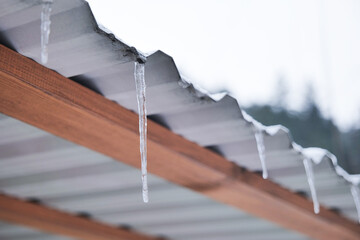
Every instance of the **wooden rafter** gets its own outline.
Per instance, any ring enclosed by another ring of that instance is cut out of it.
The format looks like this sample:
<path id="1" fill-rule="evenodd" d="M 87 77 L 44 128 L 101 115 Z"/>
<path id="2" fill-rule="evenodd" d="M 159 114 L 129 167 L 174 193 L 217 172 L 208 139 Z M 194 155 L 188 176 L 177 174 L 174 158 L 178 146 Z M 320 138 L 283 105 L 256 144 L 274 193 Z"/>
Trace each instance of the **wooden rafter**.
<path id="1" fill-rule="evenodd" d="M 51 209 L 41 205 L 31 203 L 8 196 L 0 194 L 0 219 L 6 221 L 27 226 L 41 230 L 45 232 L 72 237 L 77 239 L 96 240 L 155 240 L 160 238 L 158 238 L 147 236 L 136 232 L 107 225 L 88 219 L 62 212 L 57 210 Z"/>
<path id="2" fill-rule="evenodd" d="M 138 146 L 138 116 L 130 111 L 84 87 L 2 46 L 0 50 L 0 112 L 21 120 L 56 135 L 104 154 L 124 163 L 139 168 L 140 164 Z M 149 120 L 148 125 L 148 168 L 150 172 L 170 181 L 194 190 L 215 200 L 235 207 L 254 215 L 276 223 L 286 228 L 295 230 L 316 239 L 360 239 L 360 227 L 351 221 L 327 209 L 322 207 L 319 215 L 315 215 L 312 210 L 312 203 L 306 199 L 268 180 L 264 180 L 256 174 L 242 169 L 219 155 L 179 136 L 167 129 Z"/>

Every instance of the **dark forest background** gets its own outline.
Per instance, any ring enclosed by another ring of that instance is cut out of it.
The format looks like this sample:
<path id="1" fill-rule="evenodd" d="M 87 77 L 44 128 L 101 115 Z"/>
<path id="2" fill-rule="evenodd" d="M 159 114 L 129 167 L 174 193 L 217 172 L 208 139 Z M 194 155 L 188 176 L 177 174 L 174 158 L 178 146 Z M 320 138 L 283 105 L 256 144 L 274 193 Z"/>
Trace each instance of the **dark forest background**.
<path id="1" fill-rule="evenodd" d="M 312 85 L 308 85 L 303 109 L 299 111 L 291 111 L 287 109 L 287 89 L 283 82 L 279 80 L 277 91 L 272 103 L 268 105 L 254 105 L 244 108 L 251 116 L 265 125 L 273 125 L 280 124 L 285 126 L 291 131 L 294 141 L 304 147 L 319 147 L 324 148 L 335 154 L 340 165 L 351 174 L 360 174 L 360 129 L 354 127 L 345 131 L 340 130 L 331 119 L 325 119 L 314 100 L 314 93 Z"/>

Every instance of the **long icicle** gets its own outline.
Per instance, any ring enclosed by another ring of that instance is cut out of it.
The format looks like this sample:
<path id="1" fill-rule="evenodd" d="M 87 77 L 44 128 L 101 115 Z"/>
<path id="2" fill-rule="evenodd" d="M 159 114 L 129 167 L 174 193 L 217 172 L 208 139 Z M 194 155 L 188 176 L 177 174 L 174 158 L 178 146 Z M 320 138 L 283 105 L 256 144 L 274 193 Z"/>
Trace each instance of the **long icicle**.
<path id="1" fill-rule="evenodd" d="M 360 191 L 357 185 L 353 184 L 351 187 L 351 194 L 352 194 L 355 205 L 357 212 L 358 217 L 358 221 L 360 224 Z"/>
<path id="2" fill-rule="evenodd" d="M 320 211 L 319 204 L 316 191 L 314 180 L 314 174 L 311 160 L 307 158 L 304 158 L 303 161 L 304 166 L 307 177 L 307 179 L 309 186 L 313 203 L 314 211 L 315 214 L 318 214 Z"/>
<path id="3" fill-rule="evenodd" d="M 266 165 L 265 144 L 264 146 L 263 134 L 262 131 L 258 127 L 254 126 L 255 130 L 254 129 L 255 134 L 255 138 L 256 140 L 259 157 L 261 162 L 262 170 L 262 175 L 263 179 L 267 179 L 268 177 L 268 173 Z"/>
<path id="4" fill-rule="evenodd" d="M 136 91 L 138 107 L 139 119 L 140 146 L 141 161 L 142 183 L 142 192 L 143 200 L 146 204 L 149 200 L 148 195 L 147 172 L 147 128 L 146 105 L 146 96 L 145 91 L 146 87 L 144 73 L 145 75 L 145 64 L 143 63 L 135 62 L 135 69 L 134 73 L 136 86 Z"/>
<path id="5" fill-rule="evenodd" d="M 50 31 L 50 23 L 51 25 L 50 17 L 51 13 L 53 0 L 43 0 L 42 3 L 41 22 L 41 63 L 45 65 L 48 61 L 48 47 Z"/>

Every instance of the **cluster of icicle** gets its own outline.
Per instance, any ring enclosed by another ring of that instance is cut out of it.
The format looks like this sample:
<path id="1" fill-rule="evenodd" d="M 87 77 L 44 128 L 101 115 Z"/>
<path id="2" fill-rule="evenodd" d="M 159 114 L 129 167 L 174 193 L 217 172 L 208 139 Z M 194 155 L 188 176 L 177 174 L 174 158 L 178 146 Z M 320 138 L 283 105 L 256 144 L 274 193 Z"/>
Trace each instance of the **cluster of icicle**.
<path id="1" fill-rule="evenodd" d="M 260 162 L 262 169 L 262 177 L 267 180 L 268 176 L 268 172 L 266 162 L 266 151 L 264 141 L 264 135 L 274 135 L 281 129 L 287 132 L 289 130 L 280 125 L 270 126 L 265 126 L 258 122 L 249 115 L 244 111 L 241 112 L 245 120 L 251 124 L 255 139 L 257 147 Z M 295 143 L 293 143 L 293 148 L 304 156 L 303 162 L 308 184 L 311 194 L 314 209 L 314 213 L 318 214 L 320 210 L 320 205 L 317 196 L 315 185 L 313 166 L 313 162 L 311 157 L 306 156 L 301 147 Z M 196 90 L 203 94 L 208 96 L 213 99 L 217 101 L 226 95 L 226 93 L 212 94 L 208 92 L 200 87 L 192 84 Z M 353 187 L 352 192 L 358 211 L 360 221 L 360 203 L 359 192 L 360 192 L 358 188 Z M 179 83 L 181 86 L 185 88 L 192 85 L 186 81 L 182 79 Z"/>
<path id="2" fill-rule="evenodd" d="M 51 25 L 50 17 L 52 9 L 53 0 L 43 0 L 42 3 L 41 22 L 41 63 L 45 65 L 48 61 L 48 47 L 50 32 L 50 23 Z"/>
<path id="3" fill-rule="evenodd" d="M 138 105 L 139 121 L 140 148 L 141 162 L 142 194 L 143 200 L 146 204 L 149 200 L 148 194 L 147 171 L 147 127 L 146 104 L 146 100 L 145 67 L 145 63 L 136 61 L 134 73 L 135 80 L 137 101 Z M 268 173 L 266 165 L 266 158 L 264 140 L 264 132 L 272 135 L 282 127 L 276 126 L 266 127 L 257 122 L 243 111 L 244 119 L 253 124 L 252 125 L 260 161 L 262 168 L 262 177 L 267 180 L 268 176 Z M 41 25 L 41 60 L 42 64 L 46 64 L 48 60 L 48 47 L 50 32 L 50 17 L 52 9 L 53 0 L 42 0 Z M 313 164 L 313 158 L 308 156 L 314 154 L 307 154 L 312 149 L 303 149 L 297 144 L 293 143 L 293 148 L 304 155 L 303 163 L 309 186 L 313 203 L 315 213 L 318 214 L 320 210 L 319 207 L 320 205 L 317 197 L 314 179 Z M 353 178 L 338 165 L 335 156 L 322 149 L 315 149 L 318 150 L 323 151 L 322 156 L 329 155 L 333 162 L 336 172 L 345 179 L 352 183 L 351 191 L 357 211 L 359 222 L 360 224 L 360 191 L 358 186 L 360 182 L 360 177 Z"/>
<path id="4" fill-rule="evenodd" d="M 360 179 L 360 175 L 350 175 L 337 164 L 337 160 L 335 156 L 327 151 L 323 149 L 317 148 L 308 148 L 304 149 L 300 146 L 293 142 L 292 145 L 295 150 L 300 153 L 304 156 L 303 163 L 313 203 L 314 214 L 318 214 L 320 211 L 320 206 L 317 195 L 316 191 L 314 175 L 313 164 L 319 164 L 324 157 L 326 156 L 331 159 L 332 162 L 338 175 L 342 176 L 346 180 L 351 183 L 351 192 L 355 205 L 357 212 L 359 224 L 360 222 L 360 192 L 359 187 Z M 252 124 L 258 151 L 259 157 L 261 163 L 262 169 L 262 175 L 265 180 L 268 176 L 266 164 L 265 146 L 263 137 L 265 132 L 266 134 L 273 135 L 280 130 L 280 128 L 288 132 L 288 130 L 283 127 L 279 125 L 275 126 L 266 127 L 261 124 L 248 115 L 246 112 L 242 111 L 244 119 Z"/>
<path id="5" fill-rule="evenodd" d="M 313 165 L 321 162 L 324 157 L 328 157 L 332 162 L 334 167 L 337 174 L 342 177 L 350 183 L 351 183 L 351 192 L 357 211 L 359 224 L 360 222 L 360 192 L 359 187 L 360 179 L 360 175 L 350 175 L 337 164 L 337 160 L 335 156 L 327 151 L 323 149 L 317 148 L 303 148 L 295 143 L 293 141 L 292 145 L 293 149 L 298 152 L 303 156 L 303 164 L 313 203 L 314 213 L 318 214 L 320 211 L 320 206 L 317 195 L 316 191 L 314 175 Z M 280 125 L 272 126 L 267 127 L 258 122 L 251 117 L 246 112 L 242 111 L 242 115 L 246 121 L 252 124 L 254 134 L 257 145 L 258 152 L 261 163 L 263 173 L 263 177 L 265 180 L 268 176 L 266 165 L 266 158 L 264 141 L 263 137 L 265 133 L 269 135 L 274 135 L 281 129 L 287 132 L 289 130 Z"/>
<path id="6" fill-rule="evenodd" d="M 349 174 L 337 164 L 337 160 L 335 156 L 324 149 L 318 148 L 303 148 L 292 141 L 292 148 L 303 156 L 303 161 L 304 169 L 309 187 L 313 204 L 314 213 L 317 214 L 320 212 L 320 206 L 316 191 L 313 166 L 315 164 L 319 164 L 324 157 L 328 157 L 332 162 L 336 172 L 340 176 L 344 178 L 347 182 L 351 183 L 351 192 L 357 211 L 359 224 L 360 222 L 360 191 L 359 187 L 360 181 L 360 175 L 351 175 Z M 289 130 L 281 125 L 265 126 L 254 119 L 244 111 L 242 111 L 242 115 L 245 121 L 251 124 L 254 135 L 256 141 L 259 158 L 262 169 L 262 176 L 264 179 L 268 179 L 268 172 L 266 164 L 266 154 L 264 140 L 264 136 L 268 135 L 272 136 L 281 130 L 289 133 Z M 179 82 L 179 85 L 186 89 L 191 85 L 200 93 L 196 93 L 197 96 L 207 96 L 216 101 L 221 100 L 228 93 L 224 92 L 216 93 L 211 93 L 197 85 L 193 83 L 190 83 L 182 78 Z"/>
<path id="7" fill-rule="evenodd" d="M 264 133 L 267 133 L 269 135 L 273 135 L 283 127 L 278 125 L 276 126 L 266 127 L 260 123 L 255 120 L 244 111 L 241 112 L 245 120 L 252 124 L 254 134 L 257 146 L 259 157 L 261 163 L 262 169 L 262 175 L 264 179 L 268 179 L 268 173 L 266 165 L 266 159 L 264 139 Z M 314 208 L 314 213 L 319 214 L 319 204 L 316 192 L 313 169 L 311 160 L 309 158 L 305 157 L 303 160 L 305 170 L 310 190 Z M 300 147 L 297 148 L 300 149 Z"/>
<path id="8" fill-rule="evenodd" d="M 145 63 L 136 61 L 135 66 L 134 74 L 135 80 L 137 101 L 138 105 L 139 121 L 140 148 L 141 161 L 142 185 L 142 193 L 143 201 L 147 203 L 149 200 L 148 194 L 147 173 L 147 131 L 146 100 L 146 96 L 145 91 L 146 89 L 144 73 L 145 75 Z M 50 17 L 52 9 L 53 0 L 42 0 L 41 23 L 41 63 L 45 65 L 48 61 L 48 47 L 50 32 L 50 23 L 51 25 Z"/>
<path id="9" fill-rule="evenodd" d="M 304 168 L 307 178 L 313 204 L 314 213 L 317 214 L 320 212 L 320 206 L 316 191 L 313 166 L 314 163 L 319 164 L 325 155 L 331 159 L 337 173 L 349 182 L 352 183 L 351 192 L 354 200 L 358 215 L 359 222 L 360 224 L 360 191 L 358 186 L 360 182 L 360 175 L 356 176 L 350 175 L 337 164 L 336 157 L 323 149 L 317 148 L 308 148 L 304 149 L 300 146 L 293 142 L 292 146 L 294 150 L 300 153 L 304 156 L 303 161 Z M 146 169 L 147 165 L 146 154 L 146 128 L 147 124 L 146 115 L 145 86 L 144 69 L 144 63 L 135 62 L 135 73 L 134 71 L 136 86 L 139 118 L 140 145 L 142 178 L 143 186 L 143 198 L 144 202 L 148 202 L 147 170 Z M 255 120 L 245 112 L 241 111 L 244 119 L 252 124 L 254 134 L 260 161 L 262 168 L 262 177 L 267 180 L 268 174 L 266 163 L 266 159 L 264 139 L 264 134 L 274 135 L 281 129 L 287 132 L 289 130 L 280 125 L 266 127 Z M 185 81 L 181 81 L 185 88 L 190 85 Z M 204 90 L 198 89 L 201 92 L 210 96 L 212 96 Z M 222 93 L 220 94 L 222 97 L 226 94 Z"/>

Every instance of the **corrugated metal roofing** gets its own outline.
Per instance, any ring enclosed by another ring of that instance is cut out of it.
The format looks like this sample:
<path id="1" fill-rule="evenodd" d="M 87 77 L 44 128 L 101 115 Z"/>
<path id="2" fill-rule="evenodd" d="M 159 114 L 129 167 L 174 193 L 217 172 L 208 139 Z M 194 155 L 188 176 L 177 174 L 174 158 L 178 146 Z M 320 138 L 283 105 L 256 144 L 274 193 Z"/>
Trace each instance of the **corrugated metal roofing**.
<path id="1" fill-rule="evenodd" d="M 107 223 L 118 225 L 129 225 L 144 233 L 167 236 L 172 239 L 236 239 L 240 237 L 248 239 L 307 239 L 305 237 L 276 226 L 266 221 L 252 217 L 234 208 L 217 203 L 205 197 L 151 175 L 149 179 L 150 189 L 150 204 L 144 205 L 141 201 L 139 171 L 84 148 L 73 144 L 11 118 L 1 115 L 0 120 L 1 131 L 0 138 L 0 189 L 5 192 L 23 198 L 37 198 L 47 205 L 74 213 L 87 212 L 93 217 Z M 242 166 L 254 171 L 261 170 L 251 119 L 242 112 L 236 100 L 228 95 L 217 101 L 183 81 L 171 57 L 159 51 L 147 57 L 146 74 L 148 109 L 149 117 L 188 139 L 213 150 Z M 133 111 L 137 111 L 133 74 L 136 51 L 100 30 L 97 26 L 88 5 L 82 0 L 63 0 L 54 2 L 52 17 L 48 67 L 102 94 L 106 97 Z M 22 54 L 40 62 L 40 21 L 41 1 L 0 0 L 0 40 Z M 285 128 L 263 128 L 266 134 L 264 138 L 270 179 L 294 191 L 300 191 L 310 195 L 302 160 L 304 156 L 292 142 L 289 133 Z M 321 154 L 322 161 L 314 165 L 316 186 L 320 202 L 326 206 L 337 209 L 349 218 L 356 219 L 356 211 L 347 180 L 339 177 L 334 170 L 335 159 L 328 155 Z M 7 239 L 18 239 L 14 230 L 14 235 L 9 234 Z M 6 225 L 0 225 L 0 230 L 7 229 Z"/>
<path id="2" fill-rule="evenodd" d="M 42 203 L 55 208 L 74 213 L 87 213 L 96 219 L 117 226 L 130 226 L 142 232 L 155 235 L 163 235 L 173 239 L 237 239 L 241 236 L 247 239 L 307 239 L 300 235 L 281 228 L 267 221 L 250 216 L 234 208 L 216 202 L 190 190 L 175 185 L 152 175 L 149 176 L 150 190 L 150 203 L 144 204 L 141 199 L 140 171 L 85 148 L 71 143 L 14 119 L 1 115 L 0 125 L 1 133 L 0 158 L 0 189 L 6 193 L 26 199 L 40 199 Z M 0 226 L 0 237 L 2 227 L 8 239 L 18 239 L 19 231 L 25 236 L 27 232 L 22 232 L 21 228 L 11 227 L 14 231 L 7 232 L 9 226 Z M 35 233 L 29 231 L 29 238 Z"/>
<path id="3" fill-rule="evenodd" d="M 38 231 L 37 230 L 25 227 L 13 225 L 4 222 L 0 222 L 0 239 L 6 239 L 27 240 L 70 240 L 70 238 L 65 238 L 67 237 L 49 235 L 49 234 Z"/>

